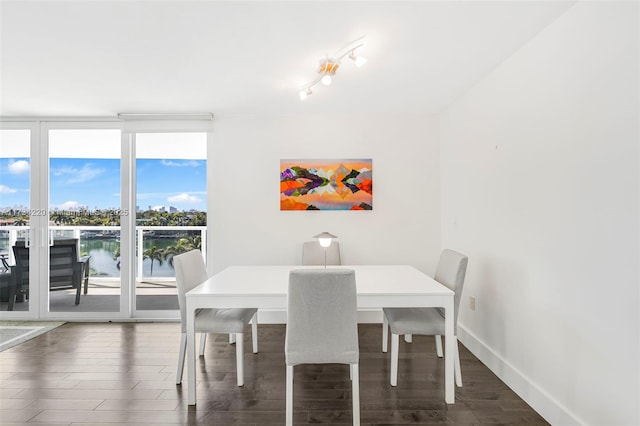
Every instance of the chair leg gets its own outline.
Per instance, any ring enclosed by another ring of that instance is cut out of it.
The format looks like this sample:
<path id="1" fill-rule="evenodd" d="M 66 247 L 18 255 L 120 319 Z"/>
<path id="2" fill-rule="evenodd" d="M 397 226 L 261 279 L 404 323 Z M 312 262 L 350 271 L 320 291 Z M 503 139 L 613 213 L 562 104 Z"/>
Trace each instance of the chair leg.
<path id="1" fill-rule="evenodd" d="M 182 380 L 184 365 L 187 344 L 186 339 L 186 333 L 181 333 L 181 337 L 179 351 L 179 358 L 177 367 L 176 382 L 177 385 L 180 385 Z"/>
<path id="2" fill-rule="evenodd" d="M 287 365 L 286 368 L 286 426 L 293 426 L 293 383 L 294 367 L 291 365 Z"/>
<path id="3" fill-rule="evenodd" d="M 76 295 L 75 301 L 75 305 L 79 305 L 80 301 L 81 291 L 81 283 L 82 282 L 78 283 Z"/>
<path id="4" fill-rule="evenodd" d="M 352 374 L 352 396 L 353 426 L 360 426 L 360 414 L 359 381 L 359 368 L 358 364 L 352 364 L 350 369 Z"/>
<path id="5" fill-rule="evenodd" d="M 14 309 L 15 304 L 17 295 L 16 296 L 17 291 L 15 286 L 12 286 L 9 291 L 8 307 L 8 311 L 13 311 Z"/>
<path id="6" fill-rule="evenodd" d="M 244 386 L 244 375 L 243 352 L 243 333 L 236 333 L 236 346 L 237 380 L 237 386 Z"/>
<path id="7" fill-rule="evenodd" d="M 407 343 L 412 343 L 412 334 L 405 334 L 404 337 L 404 341 Z"/>
<path id="8" fill-rule="evenodd" d="M 456 385 L 459 387 L 462 387 L 462 379 L 460 366 L 459 347 L 457 336 L 453 338 L 455 338 L 454 347 L 454 368 Z"/>
<path id="9" fill-rule="evenodd" d="M 252 325 L 252 334 L 253 354 L 258 353 L 258 345 L 257 320 L 257 312 L 252 319 L 251 323 Z"/>
<path id="10" fill-rule="evenodd" d="M 200 339 L 199 356 L 204 356 L 206 341 L 207 335 L 208 334 L 203 332 L 203 333 L 200 334 Z"/>
<path id="11" fill-rule="evenodd" d="M 435 338 L 436 352 L 438 357 L 442 358 L 443 356 L 442 336 L 440 335 L 435 335 L 434 338 Z"/>
<path id="12" fill-rule="evenodd" d="M 386 353 L 388 349 L 388 339 L 389 327 L 388 320 L 383 311 L 382 337 L 382 353 Z"/>
<path id="13" fill-rule="evenodd" d="M 399 337 L 399 335 L 392 333 L 391 336 L 391 361 L 390 378 L 390 382 L 391 386 L 397 386 L 398 362 Z"/>

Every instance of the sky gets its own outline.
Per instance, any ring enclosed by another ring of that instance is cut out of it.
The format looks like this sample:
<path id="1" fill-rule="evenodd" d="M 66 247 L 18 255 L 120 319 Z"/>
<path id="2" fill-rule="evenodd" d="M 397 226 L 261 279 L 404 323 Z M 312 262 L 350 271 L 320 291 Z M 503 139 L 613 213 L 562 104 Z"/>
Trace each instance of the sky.
<path id="1" fill-rule="evenodd" d="M 59 210 L 72 209 L 84 206 L 90 209 L 120 208 L 120 159 L 81 158 L 50 158 L 50 208 Z M 137 159 L 137 206 L 143 210 L 160 206 L 168 207 L 172 206 L 180 210 L 193 210 L 206 211 L 206 160 L 167 159 Z M 30 163 L 28 158 L 0 158 L 0 208 L 19 206 L 29 207 L 29 197 Z"/>

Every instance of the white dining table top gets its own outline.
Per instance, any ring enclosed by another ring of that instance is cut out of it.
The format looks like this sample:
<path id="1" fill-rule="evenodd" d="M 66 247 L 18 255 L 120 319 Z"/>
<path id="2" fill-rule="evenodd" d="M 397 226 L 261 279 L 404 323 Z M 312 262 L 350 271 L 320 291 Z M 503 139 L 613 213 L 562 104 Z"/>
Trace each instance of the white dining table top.
<path id="1" fill-rule="evenodd" d="M 328 266 L 326 268 L 355 269 L 359 307 L 372 307 L 389 306 L 375 301 L 380 297 L 396 296 L 402 298 L 398 306 L 406 306 L 411 305 L 411 300 L 415 299 L 415 306 L 426 306 L 423 297 L 433 298 L 439 296 L 449 297 L 453 296 L 454 292 L 412 266 L 406 265 L 343 265 L 339 266 Z M 271 297 L 286 297 L 290 271 L 297 269 L 324 269 L 324 267 L 287 265 L 276 266 L 268 265 L 230 266 L 211 277 L 203 283 L 185 294 L 188 299 L 193 299 L 211 296 L 222 298 L 252 297 L 252 299 L 261 298 L 267 300 Z M 273 307 L 271 303 L 265 302 L 265 307 Z"/>

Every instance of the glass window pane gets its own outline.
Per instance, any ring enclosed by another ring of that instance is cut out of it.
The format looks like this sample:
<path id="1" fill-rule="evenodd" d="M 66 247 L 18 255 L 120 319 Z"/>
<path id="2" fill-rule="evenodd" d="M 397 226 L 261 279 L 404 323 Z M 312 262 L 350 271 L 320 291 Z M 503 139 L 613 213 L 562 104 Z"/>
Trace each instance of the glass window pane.
<path id="1" fill-rule="evenodd" d="M 62 245 L 70 240 L 77 242 L 77 256 L 83 261 L 82 294 L 76 306 L 76 290 L 67 286 L 55 286 L 56 280 L 64 280 L 55 276 L 54 265 L 50 265 L 50 311 L 55 312 L 116 312 L 120 310 L 121 284 L 119 266 L 121 214 L 120 205 L 120 162 L 121 139 L 120 131 L 116 129 L 56 129 L 49 132 L 50 179 L 49 207 L 49 226 L 53 234 L 53 245 L 50 249 L 52 263 L 56 245 Z"/>
<path id="2" fill-rule="evenodd" d="M 136 305 L 138 310 L 155 310 L 178 309 L 175 285 L 175 274 L 172 256 L 196 248 L 206 252 L 206 133 L 145 133 L 136 135 L 136 151 L 137 189 L 136 216 L 137 222 Z"/>
<path id="3" fill-rule="evenodd" d="M 29 311 L 29 278 L 28 274 L 29 248 L 25 246 L 25 241 L 28 235 L 30 222 L 30 143 L 31 132 L 27 129 L 0 129 L 0 310 Z M 27 252 L 16 260 L 14 246 L 21 246 Z M 17 294 L 14 300 L 9 301 L 9 292 L 14 285 Z"/>

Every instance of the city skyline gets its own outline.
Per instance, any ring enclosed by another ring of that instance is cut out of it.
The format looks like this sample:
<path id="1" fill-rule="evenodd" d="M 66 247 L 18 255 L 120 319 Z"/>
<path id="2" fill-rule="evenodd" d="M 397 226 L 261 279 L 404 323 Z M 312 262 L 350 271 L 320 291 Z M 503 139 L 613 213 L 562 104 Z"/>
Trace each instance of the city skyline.
<path id="1" fill-rule="evenodd" d="M 110 209 L 120 205 L 120 159 L 104 159 L 50 158 L 50 210 L 77 210 L 84 207 L 91 209 Z M 140 206 L 149 206 L 153 210 L 165 208 L 168 212 L 172 207 L 179 211 L 206 211 L 206 160 L 138 159 L 136 163 L 137 167 L 137 185 L 136 208 Z M 29 206 L 30 170 L 30 162 L 28 158 L 1 158 L 0 163 L 0 210 L 18 206 Z"/>

